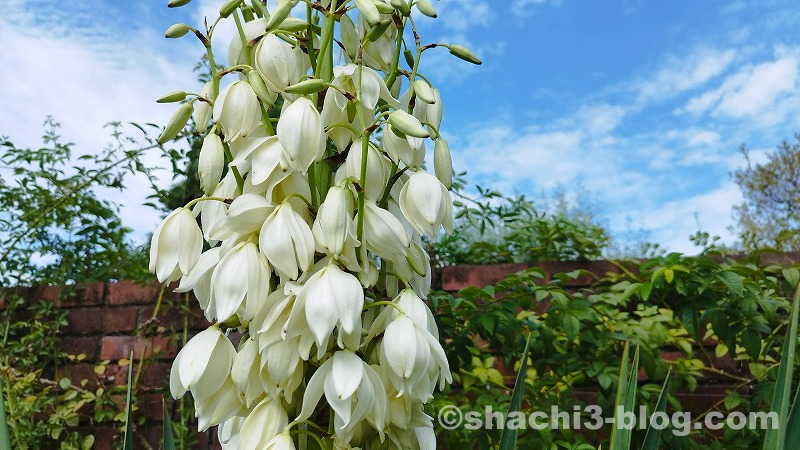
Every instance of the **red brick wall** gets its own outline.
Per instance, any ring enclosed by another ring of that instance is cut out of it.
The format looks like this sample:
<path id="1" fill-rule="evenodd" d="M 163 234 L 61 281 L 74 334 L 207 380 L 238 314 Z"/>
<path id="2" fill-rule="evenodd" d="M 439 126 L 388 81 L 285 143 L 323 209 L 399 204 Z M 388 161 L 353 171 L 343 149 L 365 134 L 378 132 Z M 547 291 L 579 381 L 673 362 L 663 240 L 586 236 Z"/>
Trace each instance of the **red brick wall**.
<path id="1" fill-rule="evenodd" d="M 41 299 L 54 302 L 67 313 L 68 326 L 63 330 L 62 349 L 71 354 L 86 354 L 84 360 L 61 369 L 59 376 L 70 376 L 77 384 L 81 379 L 100 380 L 105 383 L 121 385 L 127 384 L 127 366 L 118 364 L 120 359 L 128 359 L 132 350 L 135 363 L 144 355 L 151 363 L 142 371 L 139 381 L 139 413 L 152 423 L 139 430 L 141 435 L 150 437 L 151 442 L 158 442 L 162 417 L 161 398 L 167 396 L 168 406 L 172 407 L 168 391 L 169 372 L 172 360 L 179 349 L 180 332 L 183 328 L 184 316 L 179 310 L 170 306 L 183 301 L 183 297 L 166 289 L 158 314 L 153 314 L 160 286 L 156 285 L 139 285 L 124 281 L 114 283 L 94 283 L 83 286 L 71 295 L 63 296 L 58 288 L 52 286 L 23 289 L 20 293 L 32 303 Z M 433 288 L 454 291 L 469 286 L 486 286 L 501 280 L 508 274 L 526 269 L 528 264 L 501 264 L 485 266 L 461 266 L 446 268 L 433 274 Z M 683 398 L 685 407 L 691 411 L 702 411 L 723 397 L 726 389 L 732 388 L 719 379 L 708 378 L 695 393 Z M 584 269 L 599 275 L 620 270 L 614 265 L 604 261 L 594 262 L 550 262 L 538 264 L 548 274 Z M 208 326 L 195 300 L 190 298 L 191 315 L 188 319 L 190 336 Z M 96 433 L 96 449 L 110 448 L 110 441 L 120 435 L 112 429 L 98 429 Z M 577 279 L 570 282 L 571 287 L 577 288 L 590 285 L 593 279 Z M 733 360 L 717 362 L 733 373 L 740 371 Z M 105 372 L 97 376 L 93 368 L 104 360 L 108 361 Z M 202 448 L 208 448 L 208 435 L 198 435 Z M 664 356 L 674 358 L 680 355 L 671 353 Z"/>

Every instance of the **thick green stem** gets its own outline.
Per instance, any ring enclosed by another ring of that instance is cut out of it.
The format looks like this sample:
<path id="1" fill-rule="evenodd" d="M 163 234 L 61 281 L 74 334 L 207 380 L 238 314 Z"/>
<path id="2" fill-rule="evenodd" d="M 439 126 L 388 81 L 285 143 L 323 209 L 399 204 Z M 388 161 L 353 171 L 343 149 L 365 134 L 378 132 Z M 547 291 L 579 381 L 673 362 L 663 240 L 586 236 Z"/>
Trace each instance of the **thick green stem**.
<path id="1" fill-rule="evenodd" d="M 337 0 L 332 0 L 329 11 L 325 16 L 322 34 L 322 39 L 319 53 L 317 57 L 315 72 L 315 77 L 323 80 L 329 82 L 333 80 L 333 44 L 334 26 L 336 21 L 335 12 L 337 8 Z M 311 44 L 313 47 L 313 40 Z"/>

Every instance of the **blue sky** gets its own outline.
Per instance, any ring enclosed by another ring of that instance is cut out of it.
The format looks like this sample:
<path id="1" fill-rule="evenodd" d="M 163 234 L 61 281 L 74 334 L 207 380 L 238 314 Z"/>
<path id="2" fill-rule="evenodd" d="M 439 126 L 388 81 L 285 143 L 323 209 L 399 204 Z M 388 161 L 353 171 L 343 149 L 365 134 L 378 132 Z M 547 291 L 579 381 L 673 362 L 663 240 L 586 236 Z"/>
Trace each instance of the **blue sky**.
<path id="1" fill-rule="evenodd" d="M 441 91 L 445 110 L 443 130 L 450 142 L 457 170 L 468 170 L 468 181 L 537 199 L 557 186 L 581 185 L 601 208 L 603 217 L 617 237 L 624 236 L 627 222 L 650 231 L 649 238 L 672 250 L 694 252 L 688 238 L 699 226 L 730 243 L 731 206 L 740 201 L 739 189 L 730 181 L 730 172 L 745 163 L 737 149 L 745 141 L 758 162 L 782 140 L 800 131 L 800 32 L 800 7 L 790 0 L 732 1 L 593 1 L 561 0 L 466 1 L 434 0 L 441 17 L 419 20 L 423 42 L 465 43 L 485 62 L 479 68 L 455 59 L 443 49 L 431 49 L 422 70 Z M 109 139 L 103 124 L 111 120 L 165 123 L 173 107 L 154 104 L 154 98 L 177 89 L 196 89 L 191 69 L 201 54 L 201 44 L 189 37 L 173 42 L 161 38 L 165 29 L 176 21 L 198 26 L 204 15 L 214 15 L 220 2 L 196 0 L 181 9 L 166 9 L 166 1 L 102 1 L 4 0 L 4 14 L 0 16 L 0 61 L 5 69 L 0 78 L 0 132 L 21 145 L 38 145 L 43 118 L 49 113 L 63 123 L 63 135 L 85 152 L 105 146 Z M 115 200 L 122 204 L 122 216 L 140 239 L 156 226 L 159 214 L 139 205 L 147 194 L 145 180 L 131 180 L 135 193 Z M 147 161 L 154 166 L 165 164 L 154 154 Z M 220 45 L 219 52 L 228 46 L 222 29 Z"/>

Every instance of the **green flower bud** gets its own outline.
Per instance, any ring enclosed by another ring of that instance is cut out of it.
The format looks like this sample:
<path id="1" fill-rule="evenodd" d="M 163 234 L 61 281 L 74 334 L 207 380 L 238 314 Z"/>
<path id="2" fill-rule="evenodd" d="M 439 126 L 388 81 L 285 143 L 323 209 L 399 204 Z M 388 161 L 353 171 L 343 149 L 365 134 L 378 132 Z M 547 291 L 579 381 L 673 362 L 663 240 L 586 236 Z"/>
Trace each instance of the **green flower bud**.
<path id="1" fill-rule="evenodd" d="M 187 25 L 182 23 L 178 23 L 171 26 L 167 29 L 165 33 L 165 37 L 170 39 L 179 38 L 187 34 L 191 30 Z"/>
<path id="2" fill-rule="evenodd" d="M 433 5 L 427 0 L 418 0 L 416 4 L 418 10 L 423 14 L 429 17 L 433 18 L 437 18 L 437 13 Z"/>
<path id="3" fill-rule="evenodd" d="M 406 49 L 405 49 L 404 53 L 404 57 L 409 67 L 413 67 L 415 62 L 414 56 L 413 54 L 410 50 Z"/>
<path id="4" fill-rule="evenodd" d="M 252 7 L 248 5 L 246 5 L 242 7 L 242 15 L 246 23 L 254 20 L 255 18 L 254 11 Z"/>
<path id="5" fill-rule="evenodd" d="M 170 0 L 167 6 L 170 8 L 174 8 L 183 6 L 189 3 L 190 3 L 191 0 Z"/>
<path id="6" fill-rule="evenodd" d="M 292 0 L 279 0 L 276 8 L 273 12 L 268 21 L 266 26 L 266 30 L 269 31 L 279 26 L 289 15 L 294 4 Z"/>
<path id="7" fill-rule="evenodd" d="M 402 110 L 396 110 L 389 114 L 388 120 L 394 129 L 406 135 L 419 138 L 426 138 L 430 136 L 429 132 L 425 129 L 417 118 Z"/>
<path id="8" fill-rule="evenodd" d="M 276 95 L 271 93 L 263 80 L 256 70 L 251 70 L 247 72 L 248 82 L 257 96 L 265 105 L 272 106 L 276 100 Z"/>
<path id="9" fill-rule="evenodd" d="M 174 91 L 156 100 L 157 103 L 170 103 L 182 101 L 186 98 L 186 92 L 182 91 Z"/>
<path id="10" fill-rule="evenodd" d="M 299 94 L 303 95 L 317 93 L 322 91 L 326 88 L 326 84 L 324 80 L 315 78 L 313 79 L 308 79 L 295 84 L 286 88 L 285 92 L 293 94 Z"/>
<path id="11" fill-rule="evenodd" d="M 390 0 L 390 4 L 401 13 L 404 17 L 410 16 L 411 12 L 409 3 L 404 0 Z"/>
<path id="12" fill-rule="evenodd" d="M 308 24 L 305 20 L 293 17 L 286 17 L 276 28 L 283 31 L 291 32 L 291 33 L 303 31 L 307 29 Z"/>
<path id="13" fill-rule="evenodd" d="M 454 44 L 449 46 L 450 53 L 462 60 L 478 65 L 482 64 L 481 60 L 465 47 L 457 44 Z"/>
<path id="14" fill-rule="evenodd" d="M 220 8 L 219 13 L 220 17 L 225 18 L 231 15 L 240 4 L 241 4 L 242 0 L 229 0 Z"/>
<path id="15" fill-rule="evenodd" d="M 380 21 L 380 14 L 377 8 L 375 3 L 371 0 L 355 0 L 355 4 L 359 12 L 369 24 L 374 26 L 376 24 Z"/>
<path id="16" fill-rule="evenodd" d="M 453 172 L 451 155 L 447 141 L 443 138 L 436 139 L 434 150 L 434 168 L 437 179 L 449 190 L 452 184 Z"/>
<path id="17" fill-rule="evenodd" d="M 175 112 L 170 119 L 164 130 L 157 140 L 158 144 L 163 144 L 174 138 L 184 127 L 193 113 L 193 106 L 191 102 L 182 104 Z"/>
<path id="18" fill-rule="evenodd" d="M 418 98 L 426 103 L 431 104 L 435 103 L 436 99 L 432 89 L 428 83 L 421 79 L 419 79 L 413 82 L 414 91 Z"/>
<path id="19" fill-rule="evenodd" d="M 367 36 L 370 42 L 375 42 L 383 36 L 385 32 L 392 23 L 392 19 L 385 19 L 385 20 L 378 22 L 369 32 Z"/>
<path id="20" fill-rule="evenodd" d="M 394 12 L 394 8 L 390 5 L 380 0 L 372 0 L 374 4 L 378 11 L 382 14 L 391 14 Z"/>

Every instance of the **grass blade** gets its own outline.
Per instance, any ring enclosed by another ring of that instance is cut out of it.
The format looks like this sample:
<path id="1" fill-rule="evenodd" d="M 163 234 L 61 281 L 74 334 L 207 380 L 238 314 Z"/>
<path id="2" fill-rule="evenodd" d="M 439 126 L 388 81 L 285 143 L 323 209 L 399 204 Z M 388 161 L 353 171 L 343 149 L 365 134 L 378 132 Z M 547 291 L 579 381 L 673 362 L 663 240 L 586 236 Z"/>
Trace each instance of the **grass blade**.
<path id="1" fill-rule="evenodd" d="M 163 450 L 175 450 L 175 445 L 171 422 L 169 412 L 166 406 L 165 400 L 162 397 L 163 417 Z"/>
<path id="2" fill-rule="evenodd" d="M 0 379 L 0 448 L 7 449 L 11 449 L 11 444 L 6 412 L 5 407 L 3 391 L 3 386 L 2 379 Z"/>
<path id="3" fill-rule="evenodd" d="M 618 383 L 618 387 L 614 410 L 614 425 L 611 433 L 610 450 L 629 450 L 631 441 L 632 431 L 629 427 L 621 427 L 623 418 L 619 415 L 621 406 L 623 412 L 632 412 L 634 407 L 637 385 L 639 354 L 639 350 L 637 345 L 632 363 L 629 362 L 629 351 L 630 341 L 627 339 L 623 352 Z"/>
<path id="4" fill-rule="evenodd" d="M 787 432 L 787 426 L 789 422 L 789 404 L 791 392 L 791 385 L 794 369 L 798 322 L 798 312 L 800 312 L 800 285 L 798 285 L 794 295 L 788 328 L 783 349 L 772 402 L 771 411 L 778 414 L 779 425 L 776 430 L 771 427 L 767 429 L 763 447 L 764 450 L 784 450 Z"/>
<path id="5" fill-rule="evenodd" d="M 528 356 L 531 333 L 529 333 L 526 341 L 520 366 L 516 379 L 511 401 L 506 416 L 506 422 L 508 422 L 511 413 L 519 411 L 521 406 L 522 392 L 524 388 L 524 382 L 526 377 Z M 517 429 L 510 429 L 505 425 L 501 435 L 499 450 L 516 450 Z"/>
<path id="6" fill-rule="evenodd" d="M 124 450 L 133 450 L 132 416 L 132 380 L 133 352 L 131 352 L 129 361 L 127 385 L 125 429 L 123 447 Z"/>
<path id="7" fill-rule="evenodd" d="M 656 429 L 649 425 L 648 425 L 642 450 L 658 450 L 658 445 L 660 441 L 661 430 L 660 428 Z M 654 413 L 659 412 L 663 413 L 666 409 L 668 387 L 672 369 L 672 367 L 670 367 L 667 373 L 658 398 L 654 412 Z"/>

